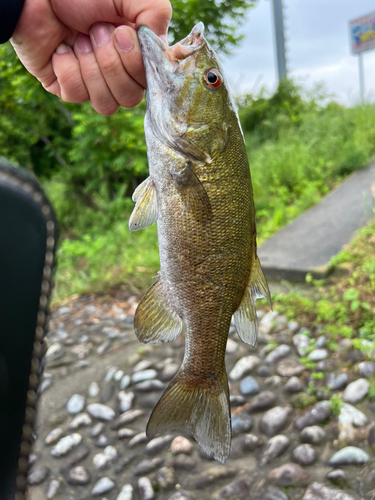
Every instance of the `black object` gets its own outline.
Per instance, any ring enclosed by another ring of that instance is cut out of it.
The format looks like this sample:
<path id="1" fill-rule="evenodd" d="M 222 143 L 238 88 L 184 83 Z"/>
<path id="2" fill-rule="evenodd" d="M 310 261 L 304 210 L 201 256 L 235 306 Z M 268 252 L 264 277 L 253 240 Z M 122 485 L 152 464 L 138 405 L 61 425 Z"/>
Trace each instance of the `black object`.
<path id="1" fill-rule="evenodd" d="M 0 44 L 4 43 L 10 39 L 15 29 L 23 7 L 24 0 L 0 0 Z"/>
<path id="2" fill-rule="evenodd" d="M 44 353 L 44 338 L 47 328 L 49 299 L 51 294 L 55 247 L 56 243 L 56 223 L 54 214 L 50 204 L 38 183 L 27 171 L 12 166 L 0 158 L 0 500 L 24 500 L 29 466 L 28 459 L 32 442 L 35 417 L 35 408 L 38 396 L 37 391 L 42 370 L 42 361 Z"/>

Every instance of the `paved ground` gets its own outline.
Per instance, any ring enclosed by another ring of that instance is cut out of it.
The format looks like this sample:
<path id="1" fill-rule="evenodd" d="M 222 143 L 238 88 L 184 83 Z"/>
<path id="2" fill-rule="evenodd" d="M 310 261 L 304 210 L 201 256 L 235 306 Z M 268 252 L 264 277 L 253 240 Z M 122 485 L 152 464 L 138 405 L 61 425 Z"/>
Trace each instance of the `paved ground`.
<path id="1" fill-rule="evenodd" d="M 270 279 L 285 279 L 291 281 L 304 281 L 306 275 L 309 271 L 317 278 L 324 277 L 329 272 L 328 263 L 351 239 L 355 231 L 364 226 L 370 219 L 372 211 L 375 207 L 375 164 L 365 169 L 358 171 L 352 175 L 316 205 L 307 211 L 260 246 L 258 253 L 266 276 Z"/>
<path id="2" fill-rule="evenodd" d="M 140 345 L 135 337 L 132 325 L 137 300 L 134 296 L 124 300 L 83 297 L 54 312 L 48 341 L 47 364 L 42 385 L 36 441 L 33 450 L 29 492 L 29 500 L 82 500 L 94 498 L 113 500 L 373 500 L 375 496 L 375 406 L 370 397 L 370 383 L 375 373 L 375 352 L 368 349 L 366 354 L 353 349 L 350 339 L 341 339 L 333 352 L 318 330 L 309 330 L 275 312 L 259 311 L 260 337 L 255 349 L 241 343 L 232 326 L 228 342 L 226 360 L 230 383 L 233 438 L 231 456 L 225 465 L 218 464 L 203 454 L 189 433 L 172 432 L 150 441 L 145 434 L 146 421 L 162 392 L 181 364 L 184 348 L 183 334 L 175 342 L 162 346 Z M 332 414 L 329 398 L 335 393 L 345 401 L 338 415 Z"/>

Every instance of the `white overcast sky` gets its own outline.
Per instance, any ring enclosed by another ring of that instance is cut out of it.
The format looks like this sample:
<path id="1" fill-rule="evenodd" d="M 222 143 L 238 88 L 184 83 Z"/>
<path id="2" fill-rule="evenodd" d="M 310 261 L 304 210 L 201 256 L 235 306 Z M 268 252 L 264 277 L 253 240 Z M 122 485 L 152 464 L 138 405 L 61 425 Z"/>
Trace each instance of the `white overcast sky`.
<path id="1" fill-rule="evenodd" d="M 335 95 L 337 101 L 347 105 L 354 105 L 359 99 L 358 57 L 350 54 L 348 21 L 375 11 L 375 0 L 283 0 L 288 74 L 298 83 L 310 89 L 316 82 L 322 82 L 329 93 Z M 271 0 L 258 0 L 257 6 L 249 10 L 246 21 L 241 31 L 245 36 L 239 47 L 235 48 L 230 56 L 224 59 L 225 73 L 236 95 L 247 92 L 257 93 L 263 85 L 273 91 L 277 83 L 273 30 L 273 21 L 271 9 Z M 366 99 L 375 102 L 375 50 L 363 52 Z"/>

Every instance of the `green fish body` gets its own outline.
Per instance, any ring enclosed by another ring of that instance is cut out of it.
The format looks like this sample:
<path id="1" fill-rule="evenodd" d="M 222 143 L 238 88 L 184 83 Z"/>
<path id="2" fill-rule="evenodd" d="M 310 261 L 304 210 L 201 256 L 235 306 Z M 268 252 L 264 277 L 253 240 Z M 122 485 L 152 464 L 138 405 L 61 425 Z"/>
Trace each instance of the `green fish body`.
<path id="1" fill-rule="evenodd" d="M 242 130 L 217 56 L 204 38 L 204 26 L 199 22 L 184 40 L 169 48 L 149 28 L 141 27 L 138 31 L 147 78 L 147 107 L 145 129 L 150 175 L 136 190 L 133 196 L 136 206 L 129 222 L 131 231 L 147 227 L 157 221 L 160 252 L 160 269 L 155 281 L 141 301 L 135 315 L 135 331 L 140 341 L 160 344 L 172 341 L 185 329 L 186 343 L 184 359 L 180 370 L 170 384 L 152 413 L 147 428 L 148 436 L 171 429 L 189 429 L 205 452 L 224 464 L 229 455 L 231 438 L 229 394 L 225 363 L 226 344 L 232 316 L 240 339 L 254 347 L 257 338 L 256 297 L 269 297 L 268 287 L 257 258 L 254 207 L 250 172 Z"/>

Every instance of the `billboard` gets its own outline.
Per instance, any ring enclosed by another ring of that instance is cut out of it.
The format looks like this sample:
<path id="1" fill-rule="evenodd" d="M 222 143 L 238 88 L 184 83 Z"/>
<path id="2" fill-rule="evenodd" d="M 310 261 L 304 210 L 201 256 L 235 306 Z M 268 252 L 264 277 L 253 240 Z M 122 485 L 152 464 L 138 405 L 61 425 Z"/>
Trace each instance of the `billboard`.
<path id="1" fill-rule="evenodd" d="M 368 50 L 375 49 L 375 12 L 374 12 L 367 15 L 354 19 L 349 22 L 350 36 L 351 49 L 353 54 L 358 54 Z"/>

